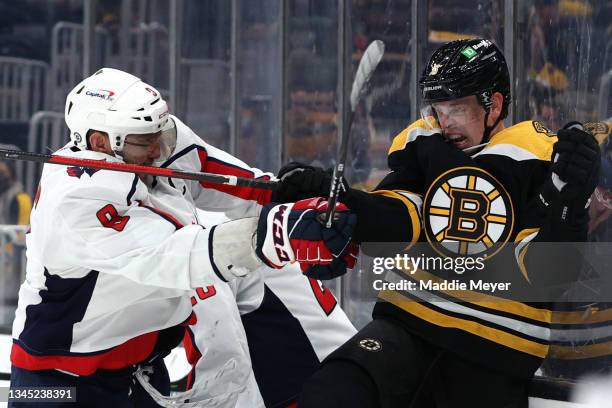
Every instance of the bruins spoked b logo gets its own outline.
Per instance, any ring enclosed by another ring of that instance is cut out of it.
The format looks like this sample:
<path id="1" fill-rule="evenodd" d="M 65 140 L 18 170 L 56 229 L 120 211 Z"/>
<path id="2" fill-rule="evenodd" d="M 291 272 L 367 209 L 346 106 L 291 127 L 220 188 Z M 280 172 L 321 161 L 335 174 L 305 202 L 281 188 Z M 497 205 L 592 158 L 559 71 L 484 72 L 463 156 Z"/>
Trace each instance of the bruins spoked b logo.
<path id="1" fill-rule="evenodd" d="M 377 352 L 381 350 L 382 348 L 382 344 L 379 340 L 370 338 L 366 338 L 359 341 L 359 346 L 364 349 L 371 352 Z"/>
<path id="2" fill-rule="evenodd" d="M 428 240 L 435 250 L 443 256 L 493 256 L 507 241 L 512 231 L 514 219 L 512 203 L 509 195 L 501 184 L 491 175 L 484 170 L 473 167 L 460 167 L 448 171 L 437 178 L 432 184 L 426 194 L 423 205 L 424 228 Z"/>

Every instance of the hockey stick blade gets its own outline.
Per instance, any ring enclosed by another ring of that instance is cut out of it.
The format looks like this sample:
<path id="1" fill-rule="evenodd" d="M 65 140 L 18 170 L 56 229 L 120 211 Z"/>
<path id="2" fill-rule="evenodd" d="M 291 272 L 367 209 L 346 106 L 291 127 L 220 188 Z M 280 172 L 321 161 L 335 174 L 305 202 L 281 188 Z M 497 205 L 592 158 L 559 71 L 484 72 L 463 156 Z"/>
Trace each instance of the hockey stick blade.
<path id="1" fill-rule="evenodd" d="M 123 172 L 192 180 L 203 182 L 233 186 L 269 189 L 273 189 L 276 184 L 276 181 L 256 179 L 202 172 L 191 172 L 166 168 L 150 166 L 146 166 L 87 159 L 82 159 L 57 155 L 51 155 L 13 150 L 4 149 L 0 149 L 0 159 L 5 159 L 27 161 L 101 169 Z"/>
<path id="2" fill-rule="evenodd" d="M 385 47 L 384 43 L 379 40 L 374 40 L 367 48 L 363 55 L 358 67 L 352 87 L 350 97 L 351 112 L 355 112 L 356 108 L 363 93 L 374 71 L 384 55 Z"/>
<path id="3" fill-rule="evenodd" d="M 347 125 L 345 127 L 341 136 L 337 163 L 334 169 L 328 200 L 328 207 L 325 219 L 325 224 L 327 228 L 331 227 L 335 211 L 335 207 L 338 200 L 348 149 L 348 143 L 354 115 L 356 109 L 362 96 L 376 68 L 382 59 L 384 54 L 385 46 L 383 42 L 379 40 L 375 40 L 366 49 L 359 63 L 352 86 L 350 97 L 350 112 Z"/>

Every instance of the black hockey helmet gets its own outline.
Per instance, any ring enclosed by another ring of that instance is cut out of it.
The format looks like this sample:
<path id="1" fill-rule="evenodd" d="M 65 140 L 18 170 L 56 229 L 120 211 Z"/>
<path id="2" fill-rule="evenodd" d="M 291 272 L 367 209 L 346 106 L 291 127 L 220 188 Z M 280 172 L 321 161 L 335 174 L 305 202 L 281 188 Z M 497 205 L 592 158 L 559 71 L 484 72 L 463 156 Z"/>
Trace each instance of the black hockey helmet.
<path id="1" fill-rule="evenodd" d="M 442 46 L 434 52 L 426 66 L 419 82 L 425 103 L 429 103 L 460 98 L 472 95 L 476 95 L 480 103 L 488 113 L 491 104 L 490 97 L 495 92 L 500 92 L 504 98 L 501 115 L 501 120 L 507 116 L 508 108 L 511 98 L 509 73 L 505 59 L 501 51 L 489 40 L 479 38 L 453 41 Z"/>

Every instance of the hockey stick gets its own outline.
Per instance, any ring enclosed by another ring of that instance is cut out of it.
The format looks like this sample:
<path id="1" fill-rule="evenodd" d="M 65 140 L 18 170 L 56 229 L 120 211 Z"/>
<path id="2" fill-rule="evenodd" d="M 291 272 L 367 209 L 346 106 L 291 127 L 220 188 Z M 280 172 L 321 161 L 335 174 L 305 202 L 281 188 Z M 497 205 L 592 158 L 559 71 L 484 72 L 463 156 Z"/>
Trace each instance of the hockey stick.
<path id="1" fill-rule="evenodd" d="M 348 142 L 355 112 L 357 106 L 364 90 L 372 76 L 372 75 L 383 56 L 385 47 L 383 42 L 379 40 L 375 40 L 366 49 L 359 63 L 350 94 L 350 110 L 348 120 L 348 124 L 344 129 L 341 139 L 339 151 L 336 165 L 334 169 L 329 195 L 326 217 L 326 227 L 330 228 L 332 224 L 336 204 L 338 200 L 340 189 L 342 182 L 348 149 Z"/>
<path id="2" fill-rule="evenodd" d="M 21 160 L 45 163 L 101 169 L 123 172 L 192 180 L 232 186 L 246 187 L 268 189 L 273 189 L 276 184 L 276 181 L 246 178 L 242 177 L 202 172 L 191 172 L 166 168 L 110 162 L 100 160 L 82 159 L 57 155 L 52 155 L 4 149 L 0 149 L 0 159 Z"/>

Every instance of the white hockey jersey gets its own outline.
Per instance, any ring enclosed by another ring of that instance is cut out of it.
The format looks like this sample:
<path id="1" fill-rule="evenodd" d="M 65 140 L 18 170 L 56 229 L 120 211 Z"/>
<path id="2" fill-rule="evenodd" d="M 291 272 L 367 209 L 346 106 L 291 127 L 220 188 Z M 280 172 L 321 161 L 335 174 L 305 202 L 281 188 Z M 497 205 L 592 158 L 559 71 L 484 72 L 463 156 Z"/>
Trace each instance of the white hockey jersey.
<path id="1" fill-rule="evenodd" d="M 20 289 L 18 306 L 13 326 L 12 364 L 25 369 L 58 369 L 86 376 L 100 369 L 118 369 L 143 361 L 153 350 L 160 330 L 180 324 L 190 316 L 191 306 L 189 295 L 191 289 L 214 282 L 213 266 L 208 256 L 208 231 L 197 225 L 194 215 L 176 217 L 160 209 L 156 198 L 150 196 L 146 186 L 135 174 L 45 164 L 31 217 L 31 230 L 27 235 L 27 276 Z M 98 160 L 119 161 L 105 154 L 65 147 L 56 154 Z"/>
<path id="2" fill-rule="evenodd" d="M 189 404 L 198 406 L 239 407 L 285 406 L 295 398 L 303 381 L 313 373 L 321 360 L 357 332 L 337 303 L 333 295 L 317 281 L 304 276 L 296 264 L 279 270 L 263 267 L 256 272 L 227 284 L 221 282 L 201 288 L 191 294 L 197 323 L 189 326 L 184 347 L 193 366 L 188 382 Z M 194 210 L 189 203 L 196 204 L 198 222 L 207 227 L 225 220 L 257 215 L 262 205 L 270 201 L 271 191 L 257 188 L 230 187 L 176 179 L 158 178 L 153 184 L 152 194 L 161 197 L 165 203 L 175 202 L 173 213 L 180 207 L 185 214 L 193 214 Z M 202 171 L 266 179 L 272 179 L 273 175 L 251 167 L 234 157 L 205 143 L 184 124 L 174 117 L 177 131 L 176 147 L 171 157 L 159 166 L 191 171 Z M 228 300 L 226 296 L 234 294 L 235 299 Z M 242 325 L 237 314 L 242 315 Z"/>
<path id="3" fill-rule="evenodd" d="M 193 216 L 196 206 L 208 213 L 221 213 L 228 219 L 236 219 L 240 218 L 258 216 L 262 204 L 270 202 L 272 191 L 268 189 L 248 187 L 232 186 L 172 178 L 155 177 L 151 184 L 153 194 L 160 195 L 168 203 L 173 202 L 173 211 L 180 209 Z M 242 161 L 225 152 L 206 143 L 187 126 L 177 118 L 171 115 L 171 119 L 175 123 L 176 135 L 176 144 L 170 157 L 161 162 L 154 164 L 161 167 L 172 168 L 195 172 L 204 172 L 267 180 L 274 179 L 273 175 L 248 166 Z M 201 220 L 203 225 L 212 224 L 205 220 Z M 182 197 L 188 204 L 180 202 Z"/>

